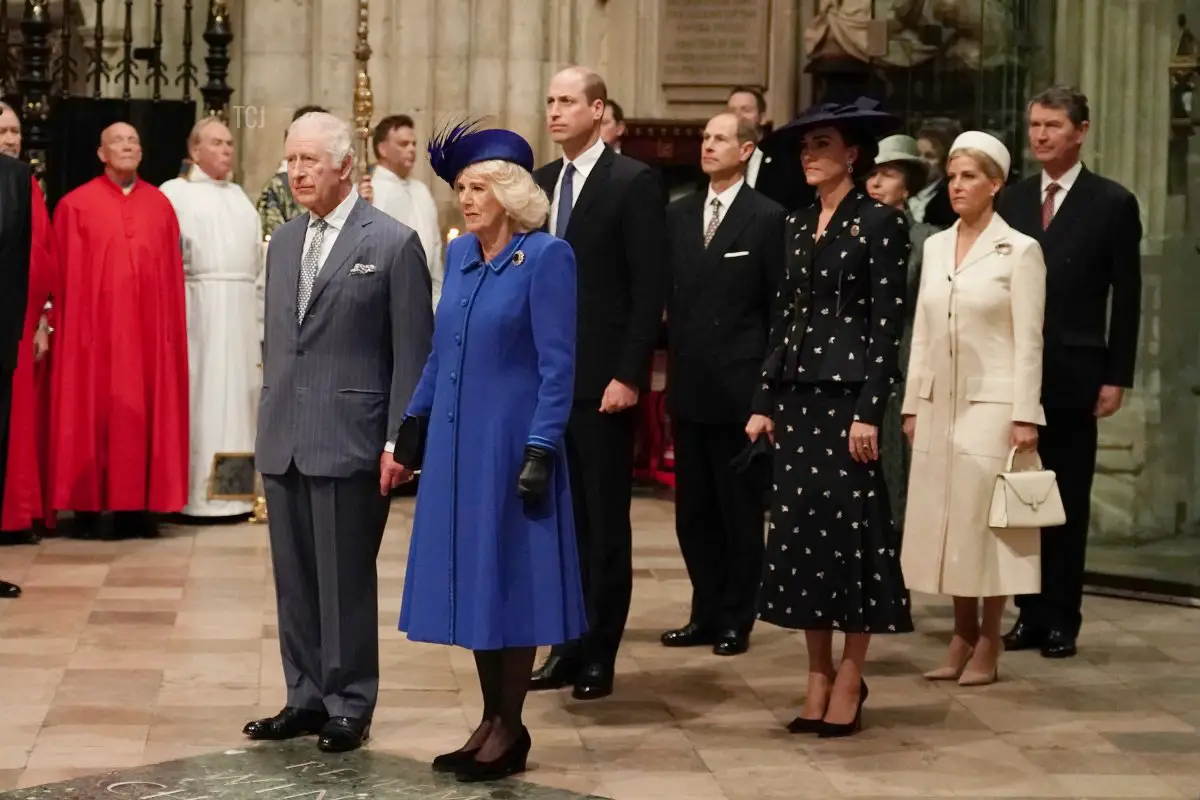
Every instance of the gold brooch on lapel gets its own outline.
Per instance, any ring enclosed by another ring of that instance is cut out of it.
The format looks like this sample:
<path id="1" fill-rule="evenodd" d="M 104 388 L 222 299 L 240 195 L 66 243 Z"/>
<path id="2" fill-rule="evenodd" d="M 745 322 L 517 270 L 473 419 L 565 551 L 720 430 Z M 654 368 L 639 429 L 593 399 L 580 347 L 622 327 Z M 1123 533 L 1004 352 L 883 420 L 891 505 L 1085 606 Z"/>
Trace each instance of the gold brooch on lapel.
<path id="1" fill-rule="evenodd" d="M 522 250 L 518 250 L 514 253 L 512 261 L 514 266 L 518 266 L 522 265 L 525 259 L 524 254 Z"/>
<path id="2" fill-rule="evenodd" d="M 1006 256 L 1012 253 L 1012 245 L 1007 242 L 1001 242 L 996 245 L 995 249 L 998 254 L 1002 256 Z"/>

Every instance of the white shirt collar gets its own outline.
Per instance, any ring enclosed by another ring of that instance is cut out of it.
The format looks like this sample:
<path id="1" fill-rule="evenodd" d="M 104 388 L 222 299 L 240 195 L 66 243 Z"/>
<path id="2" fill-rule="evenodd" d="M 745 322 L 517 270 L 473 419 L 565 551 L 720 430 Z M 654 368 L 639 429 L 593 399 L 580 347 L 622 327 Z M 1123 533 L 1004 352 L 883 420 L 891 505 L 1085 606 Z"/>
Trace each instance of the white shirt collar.
<path id="1" fill-rule="evenodd" d="M 206 182 L 218 184 L 223 184 L 227 183 L 227 179 L 223 179 L 215 178 L 209 175 L 197 165 L 193 164 L 190 169 L 186 179 L 190 182 Z"/>
<path id="2" fill-rule="evenodd" d="M 357 201 L 359 196 L 356 189 L 352 187 L 350 192 L 347 196 L 334 210 L 324 217 L 325 222 L 333 229 L 340 232 L 344 227 L 353 208 Z M 316 218 L 310 210 L 310 224 Z"/>
<path id="3" fill-rule="evenodd" d="M 715 192 L 711 184 L 709 185 L 706 200 L 706 208 L 710 207 L 714 198 L 720 201 L 722 211 L 728 211 L 745 182 L 744 176 L 720 193 Z"/>
<path id="4" fill-rule="evenodd" d="M 596 142 L 586 150 L 581 153 L 572 161 L 564 155 L 563 160 L 564 171 L 567 164 L 573 164 L 576 170 L 585 178 L 596 164 L 606 148 L 602 139 L 597 138 Z"/>
<path id="5" fill-rule="evenodd" d="M 1052 180 L 1044 169 L 1041 174 L 1041 190 L 1044 195 L 1049 184 L 1053 182 L 1059 184 L 1062 195 L 1069 192 L 1081 173 L 1083 165 L 1080 160 L 1056 180 Z"/>

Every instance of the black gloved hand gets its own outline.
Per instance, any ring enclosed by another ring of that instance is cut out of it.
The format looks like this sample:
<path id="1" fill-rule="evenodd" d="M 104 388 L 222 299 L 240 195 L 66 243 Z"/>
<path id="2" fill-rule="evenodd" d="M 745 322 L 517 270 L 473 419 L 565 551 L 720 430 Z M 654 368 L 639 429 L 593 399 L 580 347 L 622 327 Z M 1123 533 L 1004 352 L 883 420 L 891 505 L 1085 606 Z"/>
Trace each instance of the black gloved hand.
<path id="1" fill-rule="evenodd" d="M 422 467 L 429 416 L 408 416 L 403 419 L 397 434 L 393 455 L 395 461 L 410 470 L 418 470 Z"/>
<path id="2" fill-rule="evenodd" d="M 517 494 L 526 504 L 540 502 L 548 492 L 553 471 L 553 452 L 544 448 L 528 444 L 525 449 L 524 460 L 518 477 Z"/>

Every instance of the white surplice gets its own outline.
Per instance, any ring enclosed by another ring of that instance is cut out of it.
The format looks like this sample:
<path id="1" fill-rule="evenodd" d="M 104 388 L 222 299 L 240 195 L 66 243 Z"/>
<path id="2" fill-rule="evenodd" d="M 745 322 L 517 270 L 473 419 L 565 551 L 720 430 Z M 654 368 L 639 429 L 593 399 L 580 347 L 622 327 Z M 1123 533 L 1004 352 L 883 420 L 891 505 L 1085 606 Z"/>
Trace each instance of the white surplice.
<path id="1" fill-rule="evenodd" d="M 373 196 L 372 205 L 416 231 L 424 249 L 431 278 L 433 303 L 435 310 L 440 297 L 444 274 L 444 265 L 442 261 L 442 243 L 437 208 L 429 189 L 423 182 L 410 178 L 402 178 L 381 164 L 376 164 L 371 183 Z"/>
<path id="2" fill-rule="evenodd" d="M 186 178 L 171 179 L 160 187 L 174 207 L 180 225 L 185 275 L 190 391 L 190 453 L 189 498 L 183 514 L 206 517 L 229 516 L 251 512 L 253 503 L 207 498 L 214 454 L 222 452 L 253 453 L 260 377 L 260 347 L 257 326 L 256 280 L 261 270 L 261 222 L 254 206 L 239 184 L 212 178 L 194 166 Z"/>

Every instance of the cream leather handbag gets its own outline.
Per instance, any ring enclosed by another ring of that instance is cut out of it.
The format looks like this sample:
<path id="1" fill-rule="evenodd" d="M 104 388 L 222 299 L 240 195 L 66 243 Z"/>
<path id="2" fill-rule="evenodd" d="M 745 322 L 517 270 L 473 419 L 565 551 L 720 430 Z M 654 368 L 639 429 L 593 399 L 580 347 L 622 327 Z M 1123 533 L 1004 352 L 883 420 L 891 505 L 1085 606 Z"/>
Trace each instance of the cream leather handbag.
<path id="1" fill-rule="evenodd" d="M 998 475 L 995 482 L 989 517 L 989 526 L 996 529 L 1015 529 L 1052 527 L 1065 524 L 1066 516 L 1054 471 L 1044 469 L 1036 452 L 1032 454 L 1034 468 L 1014 471 L 1014 462 L 1018 454 L 1017 448 L 1013 448 L 1008 457 L 1005 471 Z"/>

